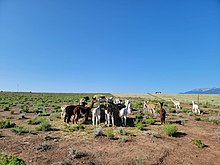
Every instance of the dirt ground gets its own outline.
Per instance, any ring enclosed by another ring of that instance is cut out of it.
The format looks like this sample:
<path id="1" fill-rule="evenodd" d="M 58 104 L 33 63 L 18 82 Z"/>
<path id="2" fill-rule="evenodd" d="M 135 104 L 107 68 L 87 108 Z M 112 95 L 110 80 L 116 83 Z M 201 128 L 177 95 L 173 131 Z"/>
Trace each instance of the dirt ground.
<path id="1" fill-rule="evenodd" d="M 93 133 L 94 129 L 90 124 L 85 125 L 85 129 L 72 132 L 68 132 L 63 121 L 59 120 L 50 122 L 55 130 L 46 132 L 38 132 L 34 131 L 31 133 L 19 135 L 14 133 L 9 129 L 0 129 L 0 153 L 13 154 L 24 160 L 29 165 L 54 165 L 83 164 L 88 165 L 92 164 L 99 165 L 137 165 L 141 164 L 146 165 L 158 165 L 162 164 L 175 165 L 179 164 L 186 165 L 190 164 L 195 165 L 220 165 L 220 143 L 219 136 L 217 136 L 217 131 L 220 132 L 219 124 L 216 124 L 204 121 L 195 121 L 195 116 L 190 116 L 186 113 L 181 113 L 181 115 L 167 113 L 167 120 L 174 123 L 178 127 L 178 132 L 174 137 L 170 137 L 164 134 L 158 118 L 156 124 L 147 126 L 146 125 L 145 130 L 141 131 L 134 127 L 126 127 L 123 129 L 131 135 L 121 135 L 114 131 L 115 137 L 111 139 L 105 136 L 94 137 Z M 35 114 L 26 114 L 26 118 L 21 120 L 16 119 L 19 114 L 16 110 L 12 117 L 11 121 L 16 123 L 18 125 L 22 125 L 34 130 L 34 126 L 27 124 L 27 119 L 33 118 Z M 195 139 L 199 139 L 207 146 L 204 148 L 198 148 L 191 142 Z M 1 118 L 3 119 L 9 115 L 9 111 L 1 111 Z M 197 117 L 202 119 L 214 115 L 206 113 Z M 115 130 L 119 127 L 109 128 L 101 124 L 104 132 L 111 129 Z M 185 121 L 184 125 L 179 124 L 175 121 L 181 120 L 180 119 Z"/>

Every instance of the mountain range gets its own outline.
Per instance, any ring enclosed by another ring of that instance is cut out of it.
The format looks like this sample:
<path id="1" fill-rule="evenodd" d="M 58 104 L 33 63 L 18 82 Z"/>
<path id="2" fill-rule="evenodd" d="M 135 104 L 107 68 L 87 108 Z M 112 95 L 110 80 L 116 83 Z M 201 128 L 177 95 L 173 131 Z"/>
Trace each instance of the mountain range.
<path id="1" fill-rule="evenodd" d="M 199 89 L 194 89 L 180 94 L 220 94 L 220 88 L 197 88 Z"/>

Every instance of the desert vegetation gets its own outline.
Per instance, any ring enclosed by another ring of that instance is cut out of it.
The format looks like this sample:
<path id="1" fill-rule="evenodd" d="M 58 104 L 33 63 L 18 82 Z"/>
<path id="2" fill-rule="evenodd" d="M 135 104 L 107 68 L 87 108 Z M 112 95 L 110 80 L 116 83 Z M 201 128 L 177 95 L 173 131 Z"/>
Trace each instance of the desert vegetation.
<path id="1" fill-rule="evenodd" d="M 38 93 L 20 93 L 0 92 L 0 154 L 0 164 L 9 164 L 15 162 L 22 164 L 100 164 L 207 164 L 220 164 L 219 154 L 220 154 L 219 132 L 220 112 L 220 95 L 199 95 L 199 100 L 197 95 L 152 95 L 144 94 L 140 95 L 124 94 L 96 94 L 92 93 L 80 94 L 60 94 Z M 94 108 L 99 108 L 100 112 L 100 124 L 96 126 L 92 124 L 92 109 L 89 108 L 88 121 L 85 121 L 83 114 L 79 116 L 78 124 L 66 123 L 61 118 L 61 107 L 64 105 L 77 105 L 81 98 L 85 96 L 89 96 L 88 104 L 85 108 L 90 106 L 94 95 L 98 98 L 104 95 L 108 98 L 113 98 L 112 102 L 101 101 L 94 103 Z M 109 122 L 105 123 L 105 114 L 106 108 L 109 108 L 114 118 L 114 125 L 109 126 Z M 161 124 L 160 114 L 161 108 L 159 102 L 163 102 L 163 108 L 166 112 L 166 119 L 165 124 Z M 200 109 L 200 114 L 192 111 L 193 103 L 194 99 Z M 153 112 L 144 110 L 150 104 L 155 105 Z M 171 100 L 178 100 L 182 107 L 175 106 Z M 126 124 L 122 124 L 122 117 L 126 116 Z M 127 114 L 120 114 L 120 109 L 126 110 Z M 121 100 L 116 106 L 114 98 Z M 147 103 L 145 107 L 143 103 Z"/>

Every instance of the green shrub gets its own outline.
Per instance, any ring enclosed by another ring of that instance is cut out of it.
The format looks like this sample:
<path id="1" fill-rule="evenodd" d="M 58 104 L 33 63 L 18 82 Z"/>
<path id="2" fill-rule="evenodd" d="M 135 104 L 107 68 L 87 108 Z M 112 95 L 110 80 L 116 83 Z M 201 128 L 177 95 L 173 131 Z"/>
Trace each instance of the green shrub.
<path id="1" fill-rule="evenodd" d="M 100 126 L 99 128 L 95 128 L 94 131 L 94 137 L 100 136 L 104 136 L 103 130 Z"/>
<path id="2" fill-rule="evenodd" d="M 208 117 L 210 118 L 205 118 L 206 123 L 207 122 L 211 122 L 217 124 L 218 124 L 219 120 L 219 118 L 217 117 Z"/>
<path id="3" fill-rule="evenodd" d="M 164 126 L 163 124 L 163 130 L 165 134 L 169 136 L 173 136 L 177 133 L 177 129 L 176 125 L 169 124 L 165 124 Z"/>
<path id="4" fill-rule="evenodd" d="M 12 122 L 8 119 L 6 120 L 0 120 L 0 128 L 11 128 L 15 126 L 17 124 L 13 123 L 10 123 Z"/>
<path id="5" fill-rule="evenodd" d="M 17 133 L 18 134 L 29 133 L 30 131 L 26 128 L 22 126 L 16 126 L 12 128 L 11 131 Z"/>
<path id="6" fill-rule="evenodd" d="M 143 130 L 144 129 L 144 125 L 143 122 L 139 121 L 141 122 L 136 123 L 135 126 L 137 128 L 140 130 Z"/>
<path id="7" fill-rule="evenodd" d="M 25 165 L 25 161 L 13 155 L 11 156 L 9 156 L 5 154 L 0 154 L 0 165 Z"/>
<path id="8" fill-rule="evenodd" d="M 176 113 L 176 110 L 174 109 L 169 109 L 168 112 L 171 113 Z"/>
<path id="9" fill-rule="evenodd" d="M 184 108 L 181 110 L 185 113 L 188 113 L 189 111 L 189 109 L 188 108 Z"/>
<path id="10" fill-rule="evenodd" d="M 38 127 L 36 128 L 38 132 L 39 131 L 50 131 L 51 129 L 51 125 L 48 120 L 44 120 L 46 121 L 40 123 Z"/>
<path id="11" fill-rule="evenodd" d="M 138 110 L 143 109 L 143 102 L 141 101 L 135 101 L 132 106 L 134 108 L 132 109 Z"/>
<path id="12" fill-rule="evenodd" d="M 199 148 L 204 148 L 206 146 L 201 140 L 197 139 L 195 139 L 194 141 L 193 139 L 193 144 L 197 146 Z"/>
<path id="13" fill-rule="evenodd" d="M 201 121 L 201 118 L 199 117 L 195 117 L 196 122 L 197 121 Z"/>
<path id="14" fill-rule="evenodd" d="M 151 125 L 155 124 L 156 121 L 153 119 L 145 119 L 143 122 L 146 124 L 150 124 Z"/>
<path id="15" fill-rule="evenodd" d="M 29 124 L 33 125 L 37 125 L 46 121 L 46 119 L 44 118 L 33 118 L 35 119 L 30 119 L 26 122 Z"/>
<path id="16" fill-rule="evenodd" d="M 110 130 L 106 131 L 106 136 L 110 139 L 114 138 L 113 130 Z"/>
<path id="17" fill-rule="evenodd" d="M 67 125 L 66 128 L 68 131 L 72 132 L 85 129 L 85 127 L 81 124 L 76 125 L 78 126 L 71 125 Z"/>
<path id="18" fill-rule="evenodd" d="M 14 110 L 10 110 L 10 114 L 14 114 Z"/>

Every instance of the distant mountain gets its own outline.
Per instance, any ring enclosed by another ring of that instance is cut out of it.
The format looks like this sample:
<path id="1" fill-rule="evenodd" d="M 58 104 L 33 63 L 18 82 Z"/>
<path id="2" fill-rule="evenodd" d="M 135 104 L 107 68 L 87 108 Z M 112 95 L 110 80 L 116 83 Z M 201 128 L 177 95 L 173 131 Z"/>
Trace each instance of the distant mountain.
<path id="1" fill-rule="evenodd" d="M 220 88 L 197 88 L 199 89 L 194 89 L 190 91 L 182 93 L 183 94 L 220 94 Z"/>

